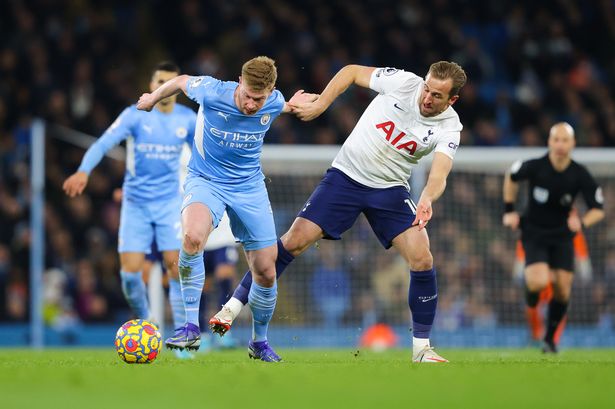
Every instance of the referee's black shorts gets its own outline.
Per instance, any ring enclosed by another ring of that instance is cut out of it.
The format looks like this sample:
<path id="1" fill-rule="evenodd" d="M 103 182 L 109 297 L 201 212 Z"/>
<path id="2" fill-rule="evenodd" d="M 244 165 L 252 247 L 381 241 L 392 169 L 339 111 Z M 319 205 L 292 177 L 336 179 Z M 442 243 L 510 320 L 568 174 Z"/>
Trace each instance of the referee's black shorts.
<path id="1" fill-rule="evenodd" d="M 569 236 L 553 237 L 546 238 L 539 235 L 528 234 L 524 232 L 521 239 L 523 248 L 525 252 L 525 266 L 540 262 L 546 262 L 551 269 L 560 269 L 574 272 L 574 255 L 573 238 Z"/>

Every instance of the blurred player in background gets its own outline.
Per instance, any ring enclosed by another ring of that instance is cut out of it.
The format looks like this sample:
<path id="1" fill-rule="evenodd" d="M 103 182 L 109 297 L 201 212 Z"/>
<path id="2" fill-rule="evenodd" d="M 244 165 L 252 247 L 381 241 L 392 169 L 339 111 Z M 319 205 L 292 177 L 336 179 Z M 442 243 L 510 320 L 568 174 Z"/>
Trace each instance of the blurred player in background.
<path id="1" fill-rule="evenodd" d="M 557 347 L 554 338 L 557 329 L 567 312 L 573 278 L 574 262 L 573 237 L 579 230 L 590 227 L 604 218 L 602 191 L 586 168 L 571 159 L 571 154 L 575 144 L 574 129 L 567 123 L 562 122 L 551 126 L 548 142 L 548 154 L 540 158 L 514 163 L 504 179 L 503 197 L 505 206 L 503 224 L 514 230 L 521 228 L 521 238 L 525 256 L 526 303 L 529 308 L 536 307 L 541 292 L 553 279 L 553 295 L 549 303 L 543 349 L 544 353 L 557 353 Z M 528 206 L 522 218 L 514 209 L 519 187 L 518 182 L 528 179 Z M 581 218 L 573 205 L 576 196 L 580 191 L 588 207 L 587 211 Z"/>
<path id="2" fill-rule="evenodd" d="M 455 153 L 459 144 L 462 125 L 457 114 L 451 106 L 458 100 L 460 90 L 466 82 L 466 74 L 460 66 L 454 63 L 442 61 L 432 64 L 424 80 L 415 74 L 392 68 L 377 68 L 354 65 L 346 66 L 336 74 L 316 101 L 297 105 L 294 109 L 301 120 L 311 120 L 323 113 L 340 94 L 353 84 L 372 89 L 379 93 L 364 112 L 319 185 L 308 200 L 289 230 L 278 242 L 277 273 L 281 274 L 291 261 L 321 238 L 337 239 L 353 225 L 360 213 L 364 213 L 378 239 L 385 248 L 395 247 L 409 265 L 411 278 L 409 293 L 409 304 L 413 319 L 413 362 L 448 362 L 432 349 L 429 338 L 436 311 L 437 297 L 436 274 L 425 227 L 432 217 L 432 205 L 444 191 Z M 250 276 L 247 274 L 229 302 L 210 321 L 212 330 L 222 335 L 227 331 L 247 300 L 246 296 L 250 288 Z M 412 169 L 421 158 L 435 150 L 428 180 L 416 205 L 411 201 L 408 182 Z"/>
<path id="3" fill-rule="evenodd" d="M 180 279 L 187 323 L 165 342 L 168 348 L 198 349 L 201 341 L 199 325 L 199 306 L 205 278 L 203 251 L 211 232 L 218 224 L 224 212 L 228 213 L 233 233 L 244 246 L 248 263 L 254 276 L 254 283 L 248 296 L 253 318 L 253 335 L 249 345 L 249 357 L 275 363 L 281 359 L 267 343 L 267 329 L 275 308 L 277 293 L 275 262 L 277 254 L 275 225 L 260 163 L 260 155 L 265 134 L 276 117 L 283 112 L 292 112 L 280 91 L 274 89 L 277 73 L 274 61 L 266 57 L 256 57 L 243 64 L 239 82 L 219 80 L 209 76 L 192 77 L 185 75 L 174 78 L 152 93 L 143 94 L 137 105 L 138 109 L 149 111 L 161 100 L 182 91 L 200 105 L 193 151 L 189 166 L 182 206 L 182 222 L 183 240 L 179 258 Z M 296 103 L 313 100 L 315 96 L 298 91 L 289 102 Z"/>
<path id="4" fill-rule="evenodd" d="M 181 241 L 180 207 L 181 199 L 179 179 L 180 155 L 185 144 L 192 145 L 197 116 L 191 109 L 176 103 L 176 96 L 158 100 L 151 113 L 139 111 L 135 105 L 126 108 L 105 133 L 87 151 L 78 170 L 64 182 L 63 189 L 71 197 L 81 194 L 87 185 L 90 172 L 100 161 L 108 150 L 125 140 L 127 148 L 126 171 L 124 179 L 118 245 L 120 255 L 122 291 L 137 318 L 151 319 L 146 288 L 142 277 L 145 255 L 151 251 L 151 244 L 154 240 L 163 256 L 165 266 L 170 275 L 170 299 L 174 314 L 183 314 L 177 263 Z M 153 91 L 161 85 L 179 75 L 179 68 L 173 63 L 165 62 L 157 65 L 154 69 L 149 89 Z"/>

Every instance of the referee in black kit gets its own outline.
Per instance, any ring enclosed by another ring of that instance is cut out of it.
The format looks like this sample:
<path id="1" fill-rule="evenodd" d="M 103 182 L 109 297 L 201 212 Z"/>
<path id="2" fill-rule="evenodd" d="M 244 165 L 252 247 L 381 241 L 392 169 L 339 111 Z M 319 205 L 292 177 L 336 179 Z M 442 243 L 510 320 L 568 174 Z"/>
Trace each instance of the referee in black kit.
<path id="1" fill-rule="evenodd" d="M 543 350 L 546 353 L 557 353 L 557 346 L 554 341 L 555 332 L 566 313 L 570 297 L 574 266 L 573 236 L 577 231 L 590 227 L 604 218 L 602 190 L 585 167 L 571 159 L 571 153 L 575 145 L 574 129 L 567 123 L 561 122 L 551 126 L 548 142 L 548 154 L 540 158 L 515 162 L 505 177 L 503 190 L 504 208 L 503 224 L 513 230 L 521 228 L 521 240 L 526 256 L 525 278 L 526 288 L 526 300 L 528 307 L 535 307 L 539 300 L 539 294 L 553 279 L 553 297 L 549 304 Z M 515 210 L 514 204 L 517 197 L 519 182 L 528 179 L 528 206 L 522 218 Z M 574 199 L 580 191 L 588 207 L 587 211 L 581 218 L 573 207 Z"/>

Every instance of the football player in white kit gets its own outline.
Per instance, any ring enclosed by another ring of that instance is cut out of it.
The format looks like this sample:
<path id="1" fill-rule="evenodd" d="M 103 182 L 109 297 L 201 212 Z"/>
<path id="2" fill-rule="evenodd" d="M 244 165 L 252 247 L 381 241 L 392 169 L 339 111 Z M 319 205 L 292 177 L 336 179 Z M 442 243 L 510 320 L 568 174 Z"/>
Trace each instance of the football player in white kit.
<path id="1" fill-rule="evenodd" d="M 289 230 L 278 242 L 277 275 L 281 274 L 292 260 L 322 238 L 336 240 L 353 225 L 360 213 L 364 213 L 377 237 L 385 248 L 395 247 L 407 262 L 410 269 L 409 307 L 412 313 L 413 337 L 413 362 L 448 362 L 432 349 L 429 338 L 436 311 L 437 297 L 436 276 L 426 226 L 433 216 L 432 205 L 443 193 L 459 142 L 462 125 L 452 106 L 459 98 L 459 91 L 466 82 L 466 73 L 457 63 L 441 61 L 431 65 L 424 80 L 413 73 L 391 68 L 377 68 L 354 65 L 346 66 L 335 75 L 317 100 L 294 106 L 293 110 L 299 118 L 306 121 L 314 119 L 324 112 L 338 96 L 352 84 L 373 89 L 379 93 L 366 109 L 322 180 L 308 200 Z M 249 272 L 236 290 L 232 298 L 210 321 L 211 329 L 221 335 L 229 330 L 233 320 L 247 301 L 251 278 Z M 412 169 L 420 159 L 435 150 L 428 179 L 417 204 L 410 199 L 408 182 Z"/>

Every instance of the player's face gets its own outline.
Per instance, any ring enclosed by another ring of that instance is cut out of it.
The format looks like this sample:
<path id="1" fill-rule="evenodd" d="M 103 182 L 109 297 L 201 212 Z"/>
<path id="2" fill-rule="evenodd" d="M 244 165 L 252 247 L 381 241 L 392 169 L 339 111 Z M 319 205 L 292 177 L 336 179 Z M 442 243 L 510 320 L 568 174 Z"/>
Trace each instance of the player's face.
<path id="1" fill-rule="evenodd" d="M 241 112 L 247 115 L 253 115 L 261 109 L 270 95 L 272 91 L 256 91 L 250 88 L 246 83 L 242 81 L 240 76 L 239 84 L 236 95 L 236 103 Z"/>
<path id="2" fill-rule="evenodd" d="M 156 70 L 153 75 L 150 84 L 150 92 L 154 91 L 166 82 L 178 76 L 177 72 L 166 71 Z M 158 103 L 164 106 L 175 102 L 176 98 L 176 95 L 169 97 L 162 100 Z"/>
<path id="3" fill-rule="evenodd" d="M 443 80 L 431 77 L 429 73 L 426 77 L 423 90 L 419 99 L 419 107 L 421 115 L 425 117 L 432 117 L 437 115 L 444 111 L 458 99 L 458 95 L 451 97 L 449 96 L 452 86 L 452 79 Z"/>
<path id="4" fill-rule="evenodd" d="M 563 127 L 555 127 L 551 132 L 548 141 L 548 145 L 550 152 L 554 155 L 558 157 L 563 158 L 570 156 L 571 152 L 575 145 L 575 141 L 574 136 Z"/>

